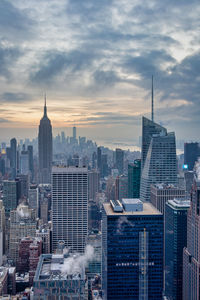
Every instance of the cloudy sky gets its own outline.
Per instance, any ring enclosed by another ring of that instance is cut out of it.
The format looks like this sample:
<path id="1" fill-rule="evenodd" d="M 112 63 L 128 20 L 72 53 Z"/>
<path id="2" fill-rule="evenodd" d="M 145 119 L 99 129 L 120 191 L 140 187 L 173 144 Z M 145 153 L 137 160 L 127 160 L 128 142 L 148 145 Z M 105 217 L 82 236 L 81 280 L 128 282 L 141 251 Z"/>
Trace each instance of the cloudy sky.
<path id="1" fill-rule="evenodd" d="M 40 0 L 0 0 L 0 116 L 1 138 L 16 136 L 20 137 L 24 136 L 33 137 L 37 135 L 37 127 L 42 114 L 44 93 L 47 92 L 48 113 L 53 125 L 55 134 L 62 128 L 66 128 L 66 133 L 71 135 L 71 127 L 75 124 L 79 129 L 78 133 L 99 141 L 110 141 L 117 144 L 122 143 L 129 145 L 136 143 L 141 135 L 141 115 L 150 117 L 151 77 L 153 73 L 155 84 L 155 120 L 171 130 L 175 131 L 178 139 L 199 140 L 200 112 L 200 4 L 199 0 L 164 0 L 142 0 Z"/>

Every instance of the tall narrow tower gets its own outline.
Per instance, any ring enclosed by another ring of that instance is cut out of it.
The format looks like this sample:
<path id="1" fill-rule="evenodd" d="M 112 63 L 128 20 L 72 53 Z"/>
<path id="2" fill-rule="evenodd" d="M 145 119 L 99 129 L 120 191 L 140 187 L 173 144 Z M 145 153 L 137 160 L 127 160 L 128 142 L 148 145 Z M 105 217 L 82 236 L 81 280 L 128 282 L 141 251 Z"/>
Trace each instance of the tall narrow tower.
<path id="1" fill-rule="evenodd" d="M 41 120 L 40 121 L 38 139 L 38 143 L 39 163 L 39 183 L 51 183 L 51 177 L 52 157 L 52 129 L 51 122 L 48 117 L 47 115 L 46 96 L 45 94 L 44 114 Z"/>
<path id="2" fill-rule="evenodd" d="M 151 110 L 152 116 L 152 122 L 154 122 L 154 96 L 153 83 L 153 74 L 152 77 L 152 112 Z"/>

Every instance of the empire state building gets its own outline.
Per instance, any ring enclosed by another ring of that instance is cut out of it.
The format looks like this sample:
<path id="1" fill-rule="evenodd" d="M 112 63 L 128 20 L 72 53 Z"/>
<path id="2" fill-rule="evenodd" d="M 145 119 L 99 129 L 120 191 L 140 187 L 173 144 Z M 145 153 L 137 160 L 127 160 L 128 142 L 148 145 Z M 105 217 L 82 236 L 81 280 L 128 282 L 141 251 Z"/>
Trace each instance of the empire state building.
<path id="1" fill-rule="evenodd" d="M 51 178 L 52 158 L 52 129 L 51 122 L 48 117 L 47 114 L 46 99 L 46 95 L 45 97 L 44 114 L 41 120 L 40 121 L 38 139 L 38 143 L 39 163 L 39 183 L 51 183 Z"/>

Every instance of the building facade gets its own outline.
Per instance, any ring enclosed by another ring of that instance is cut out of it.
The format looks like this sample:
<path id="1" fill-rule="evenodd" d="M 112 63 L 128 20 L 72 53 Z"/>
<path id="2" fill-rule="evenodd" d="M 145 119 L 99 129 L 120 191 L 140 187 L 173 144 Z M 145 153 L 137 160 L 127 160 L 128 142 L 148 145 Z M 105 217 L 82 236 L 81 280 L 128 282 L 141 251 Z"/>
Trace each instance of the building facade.
<path id="1" fill-rule="evenodd" d="M 144 299 L 161 300 L 163 289 L 163 215 L 158 211 L 149 203 L 143 203 L 138 199 L 126 199 L 126 211 L 119 201 L 112 201 L 103 205 L 102 220 L 102 281 L 103 299 L 107 300 L 128 299 Z"/>
<path id="2" fill-rule="evenodd" d="M 46 98 L 45 100 L 44 113 L 43 117 L 40 121 L 38 139 L 38 144 L 39 164 L 39 183 L 51 183 L 51 177 L 52 159 L 53 154 L 52 133 L 52 129 L 51 122 L 48 117 L 47 115 Z"/>
<path id="3" fill-rule="evenodd" d="M 140 186 L 141 168 L 141 161 L 142 160 L 138 159 L 134 161 L 134 164 L 128 164 L 128 197 L 131 198 L 139 198 L 140 196 Z"/>
<path id="4" fill-rule="evenodd" d="M 65 240 L 65 246 L 72 252 L 78 252 L 83 253 L 85 248 L 85 238 L 88 232 L 88 172 L 87 168 L 65 167 L 53 167 L 52 172 L 52 249 L 55 250 L 57 246 L 59 240 Z"/>
<path id="5" fill-rule="evenodd" d="M 183 249 L 187 244 L 187 212 L 190 205 L 190 201 L 181 199 L 174 199 L 166 202 L 165 215 L 165 296 L 170 300 L 182 300 L 183 276 Z"/>

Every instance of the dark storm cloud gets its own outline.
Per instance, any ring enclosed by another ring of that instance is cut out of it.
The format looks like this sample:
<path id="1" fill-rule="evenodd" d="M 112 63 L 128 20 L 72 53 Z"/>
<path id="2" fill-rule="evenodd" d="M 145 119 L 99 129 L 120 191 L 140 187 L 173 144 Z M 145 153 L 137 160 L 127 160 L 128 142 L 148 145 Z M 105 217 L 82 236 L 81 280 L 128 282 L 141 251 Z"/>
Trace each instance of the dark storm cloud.
<path id="1" fill-rule="evenodd" d="M 0 95 L 0 102 L 9 102 L 13 103 L 24 102 L 28 101 L 33 98 L 29 95 L 25 93 L 16 93 L 6 92 Z"/>

